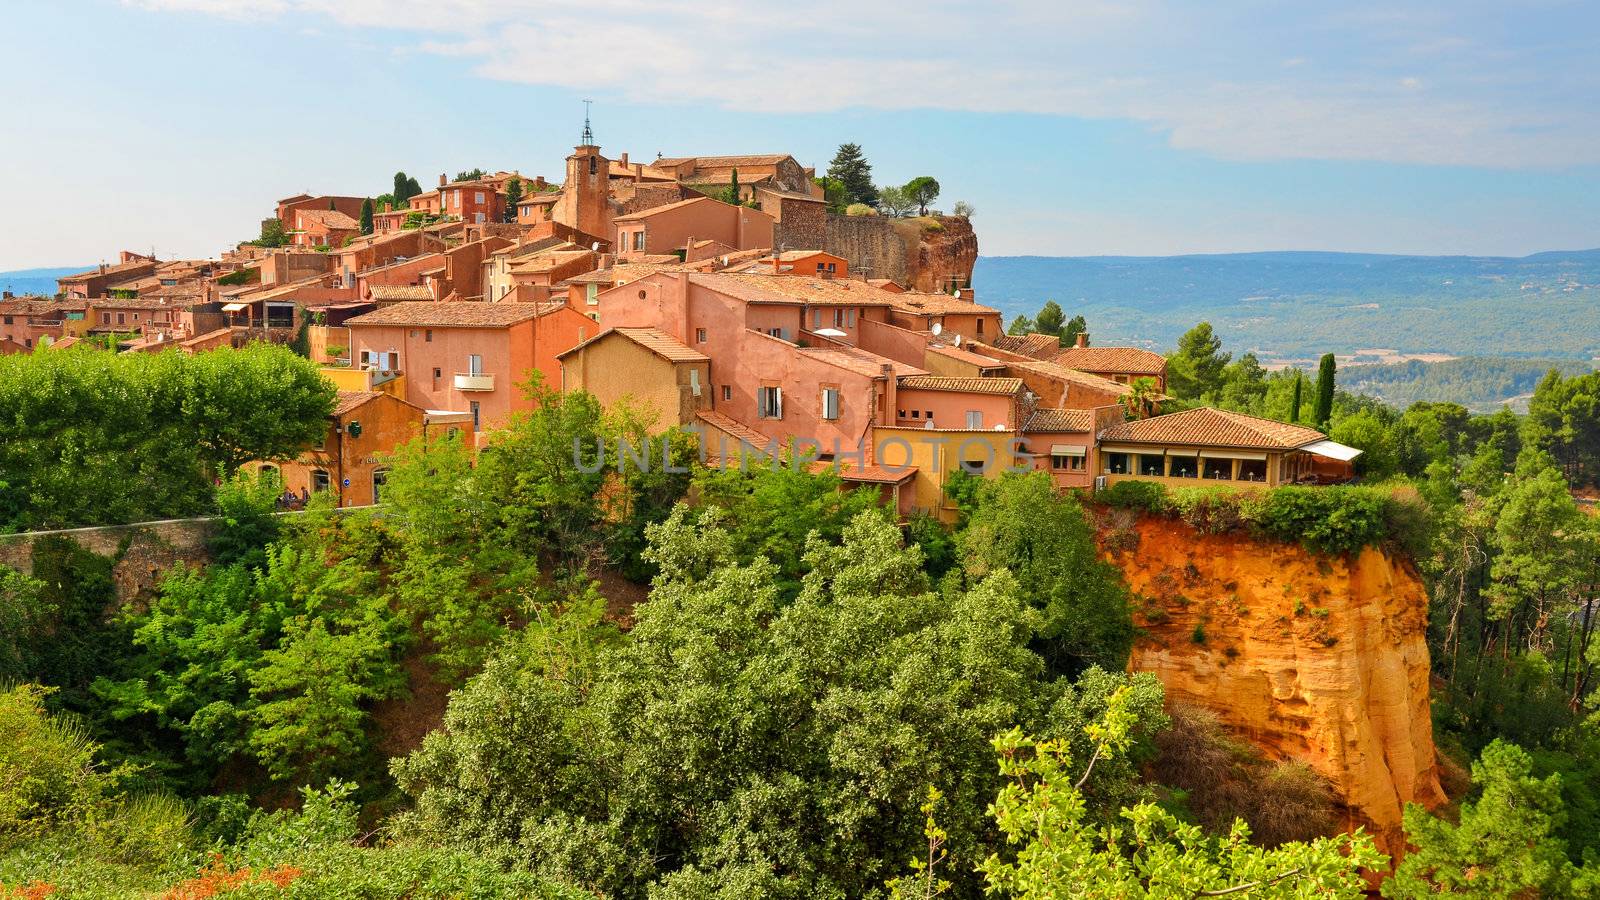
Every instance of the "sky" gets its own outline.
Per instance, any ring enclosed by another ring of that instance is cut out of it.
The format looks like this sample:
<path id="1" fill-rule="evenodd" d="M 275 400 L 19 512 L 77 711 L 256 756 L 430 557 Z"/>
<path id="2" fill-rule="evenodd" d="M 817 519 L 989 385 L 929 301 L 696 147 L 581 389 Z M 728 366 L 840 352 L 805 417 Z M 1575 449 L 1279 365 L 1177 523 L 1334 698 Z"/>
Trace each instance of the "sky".
<path id="1" fill-rule="evenodd" d="M 583 99 L 593 100 L 593 129 L 604 153 L 634 157 L 784 152 L 823 171 L 840 142 L 860 143 L 882 185 L 931 174 L 943 185 L 937 207 L 969 202 L 984 255 L 1141 255 L 1286 249 L 1505 255 L 1600 246 L 1600 5 L 1592 2 L 1337 2 L 1103 0 L 772 3 L 748 0 L 6 0 L 0 11 L 8 77 L 0 85 L 0 161 L 11 213 L 0 217 L 0 270 L 95 263 L 127 248 L 170 257 L 210 256 L 256 233 L 277 198 L 301 192 L 379 195 L 402 169 L 426 184 L 472 166 L 557 178 L 582 129 Z"/>

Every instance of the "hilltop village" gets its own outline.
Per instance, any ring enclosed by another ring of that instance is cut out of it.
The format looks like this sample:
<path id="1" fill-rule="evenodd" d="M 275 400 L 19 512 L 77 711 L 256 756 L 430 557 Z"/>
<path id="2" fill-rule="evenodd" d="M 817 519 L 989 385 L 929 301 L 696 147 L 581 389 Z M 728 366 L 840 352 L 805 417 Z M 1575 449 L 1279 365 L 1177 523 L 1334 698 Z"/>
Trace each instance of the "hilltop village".
<path id="1" fill-rule="evenodd" d="M 1346 481 L 1358 450 L 1332 442 L 1315 429 L 1207 407 L 1153 417 L 1166 386 L 1166 359 L 1146 349 L 1097 345 L 1081 333 L 1066 347 L 1051 334 L 1006 334 L 999 310 L 983 304 L 970 284 L 978 244 L 967 215 L 852 216 L 836 210 L 816 172 L 784 154 L 658 158 L 648 162 L 607 157 L 586 131 L 559 183 L 514 172 L 469 172 L 383 198 L 302 194 L 278 200 L 256 240 L 206 260 L 162 260 L 124 250 L 114 263 L 61 278 L 56 298 L 4 298 L 0 352 L 53 351 L 98 338 L 123 353 L 198 352 L 258 341 L 299 345 L 341 392 L 331 422 L 336 435 L 363 421 L 367 439 L 311 448 L 298 459 L 265 461 L 297 497 L 334 488 L 342 505 L 369 505 L 381 499 L 385 455 L 422 427 L 487 436 L 535 402 L 522 386 L 532 377 L 561 390 L 587 392 L 608 406 L 626 397 L 643 406 L 659 428 L 692 427 L 707 447 L 740 447 L 742 459 L 803 449 L 820 465 L 836 465 L 847 483 L 876 490 L 902 514 L 950 512 L 946 481 L 959 467 L 974 475 L 1026 468 L 1047 471 L 1058 488 L 1103 488 L 1123 480 L 1275 486 Z"/>

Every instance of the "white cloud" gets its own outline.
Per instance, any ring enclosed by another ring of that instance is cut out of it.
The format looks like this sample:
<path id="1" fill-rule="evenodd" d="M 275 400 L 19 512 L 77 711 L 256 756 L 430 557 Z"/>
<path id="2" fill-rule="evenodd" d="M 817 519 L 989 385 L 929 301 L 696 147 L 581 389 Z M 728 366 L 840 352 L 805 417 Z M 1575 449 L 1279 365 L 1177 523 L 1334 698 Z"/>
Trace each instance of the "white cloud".
<path id="1" fill-rule="evenodd" d="M 982 5 L 943 0 L 915 4 L 824 1 L 808 5 L 695 0 L 124 0 L 144 9 L 399 31 L 421 52 L 463 58 L 484 78 L 568 88 L 640 102 L 710 104 L 740 111 L 933 108 L 1133 119 L 1167 132 L 1173 145 L 1231 159 L 1350 159 L 1497 166 L 1564 165 L 1600 162 L 1600 115 L 1590 103 L 1571 102 L 1528 71 L 1547 72 L 1554 62 L 1494 44 L 1495 22 L 1458 21 L 1443 13 L 1381 6 L 1347 8 L 1318 22 L 1301 13 L 1264 21 L 1251 9 L 1139 2 L 1026 0 Z M 1303 64 L 1310 57 L 1344 63 Z"/>

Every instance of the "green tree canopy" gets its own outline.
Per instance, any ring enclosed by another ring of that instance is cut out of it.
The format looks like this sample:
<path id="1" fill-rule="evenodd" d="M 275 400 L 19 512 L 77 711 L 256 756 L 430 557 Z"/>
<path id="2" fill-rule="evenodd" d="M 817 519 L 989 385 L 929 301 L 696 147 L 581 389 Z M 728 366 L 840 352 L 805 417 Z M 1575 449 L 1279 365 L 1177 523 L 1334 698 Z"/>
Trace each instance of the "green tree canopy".
<path id="1" fill-rule="evenodd" d="M 1320 360 L 1314 400 L 1313 420 L 1316 427 L 1321 430 L 1327 430 L 1332 419 L 1336 386 L 1336 375 L 1337 363 L 1333 353 L 1325 353 Z"/>
<path id="2" fill-rule="evenodd" d="M 928 206 L 939 196 L 940 186 L 937 180 L 929 176 L 918 176 L 907 183 L 903 189 L 908 198 L 916 204 L 920 215 L 928 215 Z"/>
<path id="3" fill-rule="evenodd" d="M 845 205 L 856 203 L 876 205 L 879 193 L 872 183 L 871 167 L 858 144 L 846 143 L 840 145 L 827 170 L 827 176 L 840 182 L 845 188 Z"/>
<path id="4" fill-rule="evenodd" d="M 1217 394 L 1223 384 L 1224 372 L 1232 357 L 1221 351 L 1222 343 L 1208 322 L 1201 322 L 1180 337 L 1176 350 L 1168 359 L 1167 386 L 1170 393 L 1184 400 L 1197 400 Z"/>

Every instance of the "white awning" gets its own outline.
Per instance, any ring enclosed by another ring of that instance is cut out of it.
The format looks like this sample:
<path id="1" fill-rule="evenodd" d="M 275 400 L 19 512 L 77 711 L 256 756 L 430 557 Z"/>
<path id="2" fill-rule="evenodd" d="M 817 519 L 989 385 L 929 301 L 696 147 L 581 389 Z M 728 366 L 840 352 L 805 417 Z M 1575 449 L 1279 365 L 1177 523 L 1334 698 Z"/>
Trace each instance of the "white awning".
<path id="1" fill-rule="evenodd" d="M 1262 452 L 1230 451 L 1205 449 L 1201 451 L 1201 455 L 1208 458 L 1262 461 L 1267 460 L 1267 454 Z"/>
<path id="2" fill-rule="evenodd" d="M 1053 444 L 1050 449 L 1051 455 L 1060 456 L 1086 456 L 1087 448 L 1080 445 L 1071 445 Z"/>
<path id="3" fill-rule="evenodd" d="M 225 312 L 236 313 L 244 310 L 248 308 L 251 304 L 235 302 L 226 304 L 221 308 Z"/>
<path id="4" fill-rule="evenodd" d="M 1347 462 L 1362 454 L 1361 450 L 1329 440 L 1321 440 L 1303 446 L 1297 449 L 1316 455 Z"/>

